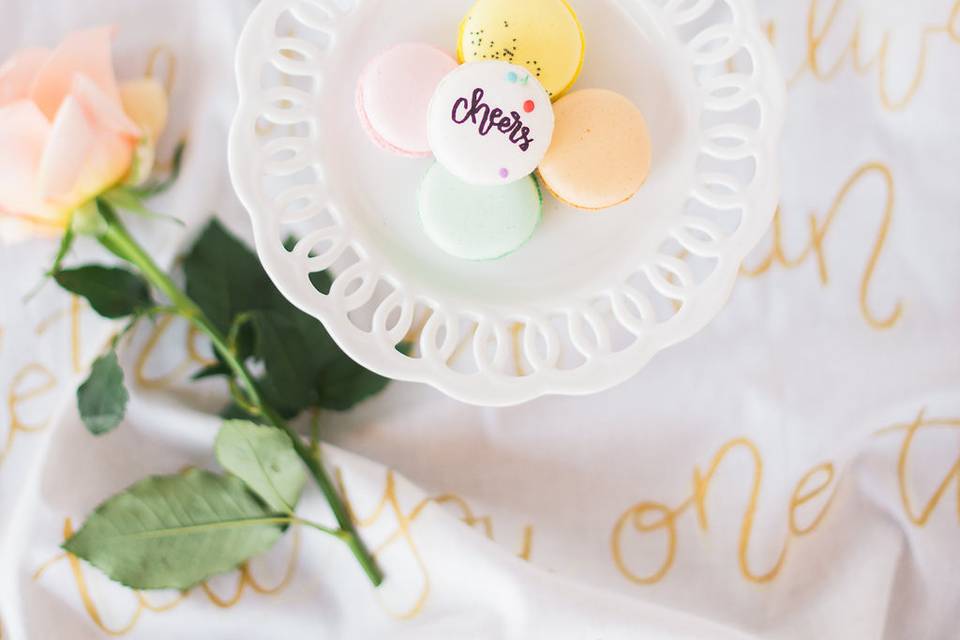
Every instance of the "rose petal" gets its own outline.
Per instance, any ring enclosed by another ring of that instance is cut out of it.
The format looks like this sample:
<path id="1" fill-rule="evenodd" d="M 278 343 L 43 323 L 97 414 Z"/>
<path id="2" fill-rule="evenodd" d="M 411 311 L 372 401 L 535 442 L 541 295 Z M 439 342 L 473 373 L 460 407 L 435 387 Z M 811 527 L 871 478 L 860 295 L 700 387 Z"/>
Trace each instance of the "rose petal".
<path id="1" fill-rule="evenodd" d="M 0 209 L 0 244 L 12 244 L 24 241 L 31 237 L 32 233 L 31 225 L 19 218 L 7 216 Z"/>
<path id="2" fill-rule="evenodd" d="M 16 53 L 0 67 L 0 107 L 5 106 L 13 102 L 26 98 L 29 94 L 33 81 L 52 54 L 49 50 L 40 48 L 29 48 Z"/>
<path id="3" fill-rule="evenodd" d="M 125 134 L 119 134 L 91 120 L 78 99 L 68 95 L 62 106 L 50 135 L 40 166 L 38 177 L 38 187 L 41 197 L 45 197 L 53 207 L 59 210 L 71 211 L 93 197 L 97 196 L 121 180 L 129 172 L 136 140 Z"/>
<path id="4" fill-rule="evenodd" d="M 159 138 L 166 126 L 168 115 L 168 99 L 163 85 L 155 79 L 150 78 L 124 83 L 120 88 L 120 96 L 124 111 L 143 131 L 151 142 L 156 142 Z"/>
<path id="5" fill-rule="evenodd" d="M 112 62 L 111 42 L 115 29 L 110 26 L 72 33 L 58 46 L 40 70 L 32 85 L 30 96 L 49 119 L 53 120 L 61 103 L 72 89 L 75 75 L 79 73 L 87 76 L 110 98 L 118 100 L 119 95 Z"/>
<path id="6" fill-rule="evenodd" d="M 57 199 L 57 204 L 72 210 L 120 182 L 128 173 L 132 165 L 135 143 L 128 136 L 102 131 L 96 135 L 93 145 L 89 150 L 76 184 L 71 193 Z"/>
<path id="7" fill-rule="evenodd" d="M 49 218 L 37 218 L 30 216 L 7 215 L 0 209 L 0 244 L 11 244 L 24 241 L 34 237 L 52 238 L 62 235 L 69 218 L 65 214 L 57 219 Z"/>
<path id="8" fill-rule="evenodd" d="M 32 102 L 22 100 L 0 108 L 0 211 L 6 214 L 28 214 L 46 217 L 55 215 L 37 196 L 35 188 L 38 169 L 52 128 L 46 118 Z"/>
<path id="9" fill-rule="evenodd" d="M 119 133 L 128 135 L 135 139 L 139 139 L 143 134 L 141 129 L 127 116 L 119 99 L 110 98 L 91 80 L 83 74 L 76 74 L 70 95 L 78 100 L 90 120 L 100 127 Z"/>
<path id="10" fill-rule="evenodd" d="M 72 96 L 68 96 L 63 102 L 58 112 L 39 166 L 36 186 L 42 198 L 59 198 L 69 193 L 75 186 L 89 151 L 95 140 L 95 131 L 80 101 Z"/>

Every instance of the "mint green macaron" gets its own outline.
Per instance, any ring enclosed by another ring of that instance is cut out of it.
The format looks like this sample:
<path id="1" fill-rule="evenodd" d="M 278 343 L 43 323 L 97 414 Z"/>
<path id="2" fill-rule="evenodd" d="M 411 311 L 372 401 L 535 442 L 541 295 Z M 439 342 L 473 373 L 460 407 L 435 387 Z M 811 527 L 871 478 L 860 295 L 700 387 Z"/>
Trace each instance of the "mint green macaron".
<path id="1" fill-rule="evenodd" d="M 467 184 L 447 171 L 443 166 L 437 163 L 426 174 L 419 191 L 419 213 L 425 232 L 434 244 L 449 255 L 466 260 L 481 261 L 501 258 L 517 250 L 529 240 L 540 221 L 542 213 L 542 196 L 536 177 L 530 176 L 507 185 L 485 186 Z"/>

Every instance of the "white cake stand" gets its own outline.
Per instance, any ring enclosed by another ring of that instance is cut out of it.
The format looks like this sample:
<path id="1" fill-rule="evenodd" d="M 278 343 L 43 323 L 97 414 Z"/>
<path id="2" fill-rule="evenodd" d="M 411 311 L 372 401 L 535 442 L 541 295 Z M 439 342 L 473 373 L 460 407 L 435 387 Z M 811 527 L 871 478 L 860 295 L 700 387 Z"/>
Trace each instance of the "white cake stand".
<path id="1" fill-rule="evenodd" d="M 405 41 L 426 41 L 454 51 L 458 24 L 473 0 L 262 0 L 241 37 L 237 57 L 240 103 L 231 134 L 229 157 L 234 185 L 252 218 L 258 255 L 279 289 L 297 306 L 318 318 L 347 353 L 367 367 L 391 378 L 427 383 L 462 401 L 490 406 L 516 404 L 547 394 L 588 394 L 612 387 L 639 372 L 657 352 L 694 334 L 718 314 L 730 294 L 743 258 L 760 240 L 772 218 L 779 193 L 777 146 L 785 110 L 785 84 L 748 0 L 572 0 L 588 38 L 584 72 L 574 89 L 594 87 L 616 90 L 631 98 L 647 116 L 653 138 L 654 168 L 646 187 L 628 204 L 597 214 L 578 212 L 546 198 L 543 224 L 531 242 L 506 259 L 485 263 L 459 262 L 430 244 L 418 223 L 415 192 L 431 161 L 395 158 L 369 143 L 354 112 L 355 83 L 365 62 L 388 46 Z M 310 283 L 310 273 L 324 270 L 336 274 L 332 289 L 321 293 Z M 290 252 L 283 244 L 292 235 L 301 239 Z M 396 348 L 405 341 L 413 344 L 407 355 Z"/>

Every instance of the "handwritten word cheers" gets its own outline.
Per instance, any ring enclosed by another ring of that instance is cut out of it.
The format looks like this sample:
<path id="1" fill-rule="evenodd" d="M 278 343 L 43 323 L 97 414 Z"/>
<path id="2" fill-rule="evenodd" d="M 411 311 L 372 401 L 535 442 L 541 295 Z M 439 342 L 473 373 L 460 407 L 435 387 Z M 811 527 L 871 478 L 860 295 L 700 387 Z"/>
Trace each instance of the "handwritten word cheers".
<path id="1" fill-rule="evenodd" d="M 439 164 L 458 180 L 469 185 L 482 186 L 506 185 L 528 177 L 536 170 L 549 148 L 553 138 L 555 115 L 549 96 L 538 80 L 521 67 L 500 61 L 485 61 L 462 65 L 442 79 L 432 99 L 428 117 L 428 136 L 431 148 Z"/>
<path id="2" fill-rule="evenodd" d="M 457 99 L 452 110 L 452 120 L 458 124 L 465 124 L 469 121 L 478 126 L 478 130 L 481 136 L 486 136 L 494 129 L 508 136 L 511 143 L 518 145 L 521 151 L 527 152 L 534 140 L 529 137 L 531 131 L 529 127 L 524 125 L 521 114 L 516 111 L 512 111 L 507 114 L 500 108 L 492 107 L 483 101 L 485 93 L 482 88 L 476 88 L 472 94 L 472 100 L 464 97 Z M 532 112 L 535 108 L 533 101 L 527 101 L 524 108 Z"/>

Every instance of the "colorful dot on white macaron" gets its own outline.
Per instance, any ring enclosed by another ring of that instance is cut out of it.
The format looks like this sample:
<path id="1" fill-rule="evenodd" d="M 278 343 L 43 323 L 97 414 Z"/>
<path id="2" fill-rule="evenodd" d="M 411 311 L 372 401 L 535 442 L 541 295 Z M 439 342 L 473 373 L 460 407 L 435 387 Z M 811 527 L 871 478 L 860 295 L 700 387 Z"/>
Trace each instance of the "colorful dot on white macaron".
<path id="1" fill-rule="evenodd" d="M 508 169 L 506 168 L 501 168 L 499 172 L 499 174 L 502 179 L 506 179 L 508 178 L 510 174 Z"/>

